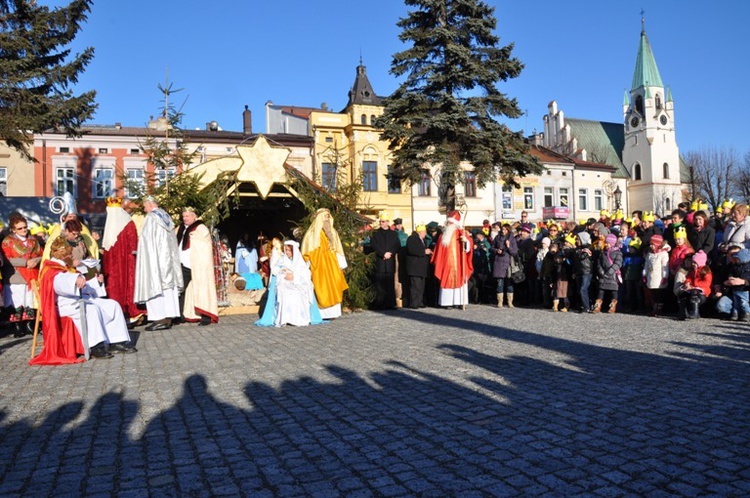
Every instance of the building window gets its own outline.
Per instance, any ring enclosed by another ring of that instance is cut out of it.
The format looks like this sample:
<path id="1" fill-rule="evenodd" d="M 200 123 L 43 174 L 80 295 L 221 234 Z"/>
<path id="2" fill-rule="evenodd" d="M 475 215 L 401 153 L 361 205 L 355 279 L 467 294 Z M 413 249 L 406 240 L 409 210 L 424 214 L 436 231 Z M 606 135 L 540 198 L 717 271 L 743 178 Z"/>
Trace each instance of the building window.
<path id="1" fill-rule="evenodd" d="M 554 207 L 554 191 L 553 187 L 544 187 L 544 207 Z"/>
<path id="2" fill-rule="evenodd" d="M 144 170 L 141 168 L 126 169 L 127 178 L 125 186 L 125 196 L 129 198 L 140 197 L 145 191 Z"/>
<path id="3" fill-rule="evenodd" d="M 661 96 L 658 94 L 656 94 L 655 99 L 655 106 L 657 110 L 660 110 L 662 107 Z"/>
<path id="4" fill-rule="evenodd" d="M 55 196 L 61 196 L 66 192 L 70 192 L 75 198 L 77 195 L 75 177 L 75 172 L 74 168 L 56 168 L 56 177 Z"/>
<path id="5" fill-rule="evenodd" d="M 641 165 L 638 163 L 636 163 L 633 168 L 633 179 L 636 180 L 640 180 L 642 179 L 641 170 Z"/>
<path id="6" fill-rule="evenodd" d="M 131 148 L 130 150 L 130 154 L 133 155 L 138 155 L 140 153 L 140 149 L 136 148 Z"/>
<path id="7" fill-rule="evenodd" d="M 533 187 L 524 187 L 524 210 L 535 210 L 534 204 L 534 200 Z"/>
<path id="8" fill-rule="evenodd" d="M 60 153 L 69 153 L 69 147 L 60 147 L 59 150 Z"/>
<path id="9" fill-rule="evenodd" d="M 568 207 L 569 205 L 569 199 L 568 197 L 569 193 L 568 188 L 564 188 L 562 187 L 560 188 L 559 189 L 559 202 L 561 207 Z"/>
<path id="10" fill-rule="evenodd" d="M 588 211 L 588 192 L 586 188 L 578 188 L 578 209 L 584 211 Z"/>
<path id="11" fill-rule="evenodd" d="M 513 191 L 512 186 L 508 185 L 503 185 L 502 188 L 501 196 L 502 210 L 507 211 L 513 209 Z"/>
<path id="12" fill-rule="evenodd" d="M 166 169 L 158 169 L 156 172 L 156 177 L 155 179 L 157 187 L 160 187 L 165 185 L 167 181 L 172 179 L 175 175 L 175 168 L 168 168 Z"/>
<path id="13" fill-rule="evenodd" d="M 475 172 L 471 171 L 465 171 L 464 174 L 464 193 L 465 197 L 476 197 L 477 195 L 476 177 Z"/>
<path id="14" fill-rule="evenodd" d="M 377 162 L 373 161 L 363 161 L 363 191 L 377 191 Z"/>
<path id="15" fill-rule="evenodd" d="M 389 175 L 387 180 L 388 182 L 388 192 L 391 194 L 399 194 L 402 192 L 400 179 L 391 177 L 392 171 L 392 167 L 388 166 Z"/>
<path id="16" fill-rule="evenodd" d="M 7 168 L 3 167 L 0 167 L 0 196 L 7 196 Z"/>
<path id="17" fill-rule="evenodd" d="M 336 185 L 337 169 L 334 163 L 322 163 L 322 184 L 323 188 L 331 192 L 336 192 Z"/>
<path id="18" fill-rule="evenodd" d="M 328 143 L 332 143 L 333 141 L 333 137 L 328 136 L 326 137 L 325 138 L 325 142 Z"/>
<path id="19" fill-rule="evenodd" d="M 98 168 L 93 170 L 92 189 L 92 197 L 98 199 L 102 199 L 112 195 L 113 185 L 112 187 L 113 175 L 113 170 L 111 169 Z"/>
<path id="20" fill-rule="evenodd" d="M 664 179 L 668 179 L 670 178 L 669 171 L 669 167 L 668 163 L 664 163 L 663 166 L 663 177 Z"/>
<path id="21" fill-rule="evenodd" d="M 361 123 L 362 125 L 366 125 L 367 123 L 367 116 L 364 114 L 362 114 L 361 117 Z"/>
<path id="22" fill-rule="evenodd" d="M 370 118 L 370 123 L 373 127 L 374 126 L 376 121 L 376 117 L 375 115 L 371 115 Z"/>
<path id="23" fill-rule="evenodd" d="M 639 95 L 636 96 L 635 105 L 636 111 L 641 115 L 639 116 L 644 116 L 643 96 Z"/>
<path id="24" fill-rule="evenodd" d="M 603 190 L 599 189 L 594 189 L 594 210 L 596 211 L 600 211 L 605 208 L 604 207 L 604 199 Z"/>
<path id="25" fill-rule="evenodd" d="M 431 176 L 429 170 L 422 170 L 421 175 L 418 191 L 418 195 L 421 197 L 427 197 L 431 196 Z"/>
<path id="26" fill-rule="evenodd" d="M 99 148 L 98 151 L 99 154 L 106 154 L 108 153 L 108 149 L 106 148 Z"/>

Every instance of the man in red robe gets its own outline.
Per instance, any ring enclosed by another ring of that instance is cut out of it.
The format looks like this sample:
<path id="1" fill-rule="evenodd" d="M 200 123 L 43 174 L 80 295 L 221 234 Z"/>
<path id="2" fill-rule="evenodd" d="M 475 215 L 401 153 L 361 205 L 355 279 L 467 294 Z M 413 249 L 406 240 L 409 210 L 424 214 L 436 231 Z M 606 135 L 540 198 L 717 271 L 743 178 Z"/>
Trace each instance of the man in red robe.
<path id="1" fill-rule="evenodd" d="M 40 309 L 43 319 L 42 323 L 44 342 L 42 352 L 30 361 L 29 365 L 54 365 L 74 363 L 85 361 L 83 357 L 77 357 L 84 354 L 83 343 L 72 318 L 68 317 L 61 317 L 56 307 L 56 295 L 54 287 L 54 278 L 61 273 L 75 272 L 74 268 L 70 268 L 56 260 L 47 260 L 43 262 L 40 274 L 40 292 L 41 302 Z M 61 257 L 62 252 L 53 256 Z"/>
<path id="2" fill-rule="evenodd" d="M 461 221 L 461 214 L 457 211 L 452 211 L 448 215 L 444 232 L 440 236 L 435 247 L 431 261 L 435 268 L 435 275 L 440 285 L 438 302 L 440 306 L 462 309 L 468 302 L 468 281 L 473 272 L 472 256 L 473 252 L 473 240 L 469 233 L 462 228 Z"/>
<path id="3" fill-rule="evenodd" d="M 119 303 L 126 319 L 129 319 L 131 323 L 136 322 L 143 316 L 144 311 L 139 309 L 133 300 L 135 281 L 136 252 L 138 244 L 138 237 L 136 227 L 130 215 L 122 208 L 122 198 L 110 197 L 107 201 L 107 216 L 102 241 L 102 267 L 106 282 L 108 296 Z"/>

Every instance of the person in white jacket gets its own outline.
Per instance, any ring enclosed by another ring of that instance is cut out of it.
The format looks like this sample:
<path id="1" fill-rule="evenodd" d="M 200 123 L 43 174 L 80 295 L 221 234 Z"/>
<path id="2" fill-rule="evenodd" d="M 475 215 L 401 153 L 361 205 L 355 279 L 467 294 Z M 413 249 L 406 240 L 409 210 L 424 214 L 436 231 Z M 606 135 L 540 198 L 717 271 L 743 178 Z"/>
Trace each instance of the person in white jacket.
<path id="1" fill-rule="evenodd" d="M 275 322 L 276 327 L 288 324 L 298 326 L 310 325 L 311 319 L 310 307 L 314 297 L 313 287 L 310 270 L 300 254 L 299 245 L 296 241 L 285 241 L 284 246 L 284 254 L 275 261 L 271 269 L 272 274 L 276 276 L 277 292 L 277 304 Z"/>

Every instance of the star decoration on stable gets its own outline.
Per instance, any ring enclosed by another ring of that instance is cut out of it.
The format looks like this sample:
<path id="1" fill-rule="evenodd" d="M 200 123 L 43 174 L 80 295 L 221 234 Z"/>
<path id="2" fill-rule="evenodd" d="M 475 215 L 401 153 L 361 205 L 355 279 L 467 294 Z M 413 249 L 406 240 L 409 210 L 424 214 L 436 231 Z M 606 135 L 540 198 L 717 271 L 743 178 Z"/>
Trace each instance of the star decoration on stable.
<path id="1" fill-rule="evenodd" d="M 239 155 L 214 159 L 201 164 L 190 170 L 194 174 L 204 174 L 201 180 L 202 188 L 214 182 L 220 173 L 232 171 L 237 173 L 237 182 L 254 182 L 261 197 L 264 201 L 275 183 L 286 183 L 287 179 L 284 163 L 292 151 L 283 147 L 272 147 L 262 134 L 256 140 L 253 145 L 239 145 L 236 149 Z"/>

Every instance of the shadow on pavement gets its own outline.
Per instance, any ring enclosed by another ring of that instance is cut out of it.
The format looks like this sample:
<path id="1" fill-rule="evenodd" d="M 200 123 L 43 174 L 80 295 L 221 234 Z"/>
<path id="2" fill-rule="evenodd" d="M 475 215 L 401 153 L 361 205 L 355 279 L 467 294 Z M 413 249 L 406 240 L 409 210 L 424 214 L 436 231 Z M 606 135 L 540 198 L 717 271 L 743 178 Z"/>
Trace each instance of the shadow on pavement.
<path id="1" fill-rule="evenodd" d="M 49 496 L 94 494 L 179 496 L 192 495 L 311 496 L 360 495 L 364 496 L 621 495 L 746 494 L 750 492 L 750 422 L 747 373 L 737 374 L 735 349 L 717 357 L 681 358 L 619 350 L 447 317 L 441 323 L 566 354 L 569 362 L 559 365 L 523 356 L 499 358 L 458 344 L 441 344 L 439 351 L 488 373 L 471 377 L 469 386 L 393 361 L 367 379 L 333 364 L 326 368 L 337 380 L 324 383 L 308 377 L 284 381 L 279 388 L 251 381 L 243 389 L 252 408 L 245 409 L 221 402 L 208 389 L 205 377 L 193 375 L 185 380 L 182 394 L 176 404 L 151 420 L 139 440 L 127 436 L 140 407 L 116 391 L 101 395 L 81 425 L 69 426 L 82 410 L 82 403 L 65 404 L 39 423 L 27 419 L 7 424 L 5 411 L 1 412 L 0 494 Z M 729 333 L 729 337 L 743 344 L 747 355 L 747 340 Z"/>

